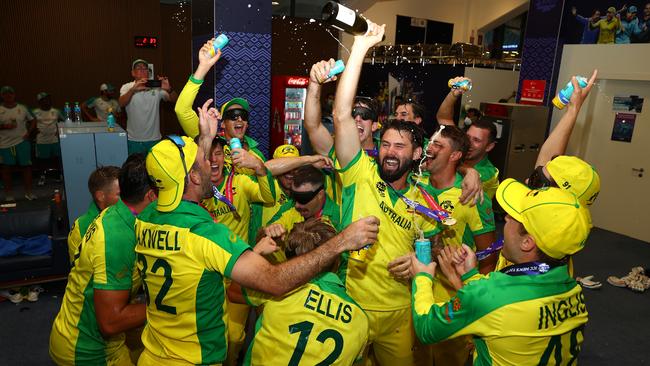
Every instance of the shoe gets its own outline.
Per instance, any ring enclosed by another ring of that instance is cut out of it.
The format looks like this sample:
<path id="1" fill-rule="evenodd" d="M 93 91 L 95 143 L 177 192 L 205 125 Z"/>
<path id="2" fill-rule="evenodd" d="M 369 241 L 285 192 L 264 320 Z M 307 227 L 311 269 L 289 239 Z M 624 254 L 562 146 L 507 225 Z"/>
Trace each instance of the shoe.
<path id="1" fill-rule="evenodd" d="M 576 281 L 584 288 L 593 289 L 598 289 L 602 287 L 602 283 L 597 281 L 593 280 L 594 275 L 588 275 L 590 276 L 582 277 L 576 277 Z"/>
<path id="2" fill-rule="evenodd" d="M 13 195 L 8 195 L 5 197 L 5 201 L 8 202 L 15 202 L 15 199 Z"/>
<path id="3" fill-rule="evenodd" d="M 46 179 L 44 175 L 41 175 L 37 183 L 37 186 L 44 186 L 46 182 Z"/>
<path id="4" fill-rule="evenodd" d="M 23 296 L 19 291 L 9 290 L 2 290 L 4 291 L 0 291 L 0 296 L 4 297 L 8 299 L 13 303 L 16 304 L 22 302 L 23 298 Z"/>
<path id="5" fill-rule="evenodd" d="M 45 290 L 42 287 L 38 286 L 31 286 L 28 293 L 24 298 L 28 301 L 30 302 L 34 302 L 38 301 L 39 294 Z"/>
<path id="6" fill-rule="evenodd" d="M 37 196 L 32 193 L 26 193 L 25 196 L 26 199 L 30 201 L 35 200 L 38 198 Z"/>

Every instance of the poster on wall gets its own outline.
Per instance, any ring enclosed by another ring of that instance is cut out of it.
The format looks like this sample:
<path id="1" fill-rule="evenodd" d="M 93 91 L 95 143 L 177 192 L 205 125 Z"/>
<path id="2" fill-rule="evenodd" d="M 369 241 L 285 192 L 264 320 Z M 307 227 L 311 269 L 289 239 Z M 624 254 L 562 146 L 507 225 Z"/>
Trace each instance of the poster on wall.
<path id="1" fill-rule="evenodd" d="M 650 43 L 650 3 L 646 0 L 567 0 L 564 7 L 565 11 L 562 22 L 562 35 L 565 44 L 615 44 Z"/>
<path id="2" fill-rule="evenodd" d="M 613 99 L 613 110 L 616 111 L 628 112 L 637 113 L 641 113 L 643 105 L 644 99 L 645 98 L 633 95 L 627 96 L 615 96 Z"/>
<path id="3" fill-rule="evenodd" d="M 546 80 L 523 80 L 522 84 L 521 91 L 520 103 L 524 104 L 539 105 L 543 105 L 546 84 Z"/>
<path id="4" fill-rule="evenodd" d="M 630 113 L 616 113 L 611 140 L 613 141 L 630 142 L 632 138 L 635 124 L 636 114 Z"/>

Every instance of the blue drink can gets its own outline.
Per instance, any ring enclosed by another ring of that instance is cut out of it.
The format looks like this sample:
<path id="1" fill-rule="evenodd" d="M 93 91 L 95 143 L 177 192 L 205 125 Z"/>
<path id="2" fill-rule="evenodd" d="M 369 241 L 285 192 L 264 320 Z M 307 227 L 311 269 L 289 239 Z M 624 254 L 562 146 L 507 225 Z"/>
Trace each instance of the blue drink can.
<path id="1" fill-rule="evenodd" d="M 230 139 L 229 144 L 231 151 L 231 155 L 235 154 L 233 152 L 234 149 L 241 149 L 242 147 L 241 141 L 237 138 L 234 137 Z"/>
<path id="2" fill-rule="evenodd" d="M 229 38 L 224 34 L 219 34 L 221 35 L 217 36 L 213 42 L 213 48 L 210 52 L 210 57 L 214 56 L 220 48 L 222 51 L 223 49 L 229 42 Z"/>
<path id="3" fill-rule="evenodd" d="M 417 259 L 423 264 L 427 264 L 431 263 L 431 243 L 429 239 L 417 239 L 415 242 L 415 251 Z"/>
<path id="4" fill-rule="evenodd" d="M 344 64 L 343 60 L 337 60 L 335 63 L 334 67 L 330 70 L 327 76 L 328 79 L 343 72 L 345 68 L 345 64 Z"/>

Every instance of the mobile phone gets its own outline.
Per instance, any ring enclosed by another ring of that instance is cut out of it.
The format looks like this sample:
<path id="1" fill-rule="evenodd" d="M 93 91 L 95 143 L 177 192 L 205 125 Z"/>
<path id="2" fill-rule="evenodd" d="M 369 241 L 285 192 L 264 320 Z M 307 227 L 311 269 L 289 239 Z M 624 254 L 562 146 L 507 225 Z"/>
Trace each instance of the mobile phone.
<path id="1" fill-rule="evenodd" d="M 145 86 L 151 88 L 157 88 L 161 87 L 161 80 L 158 80 L 152 79 L 147 81 L 145 85 Z"/>

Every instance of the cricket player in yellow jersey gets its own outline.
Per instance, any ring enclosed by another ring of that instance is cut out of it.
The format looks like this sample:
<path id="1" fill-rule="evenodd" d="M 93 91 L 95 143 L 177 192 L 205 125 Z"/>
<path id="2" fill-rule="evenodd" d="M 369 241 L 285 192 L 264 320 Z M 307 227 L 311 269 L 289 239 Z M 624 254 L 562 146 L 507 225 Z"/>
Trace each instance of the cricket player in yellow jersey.
<path id="1" fill-rule="evenodd" d="M 408 206 L 403 197 L 422 202 L 419 192 L 407 179 L 415 160 L 419 161 L 422 154 L 422 130 L 415 124 L 403 121 L 388 122 L 382 129 L 378 159 L 373 159 L 361 148 L 357 124 L 351 113 L 357 84 L 366 52 L 382 39 L 385 27 L 369 22 L 369 32 L 363 36 L 356 36 L 346 67 L 338 83 L 334 105 L 335 150 L 343 187 L 342 226 L 367 215 L 374 215 L 380 219 L 381 225 L 377 243 L 359 253 L 363 256 L 359 261 L 346 253 L 342 258 L 339 274 L 349 294 L 368 313 L 370 330 L 369 340 L 372 344 L 375 356 L 380 365 L 412 365 L 417 353 L 410 312 L 410 293 L 408 285 L 391 277 L 387 269 L 388 261 L 412 251 L 414 240 L 422 234 L 428 238 L 439 232 L 434 221 L 426 218 Z"/>
<path id="2" fill-rule="evenodd" d="M 188 137 L 171 136 L 155 145 L 147 155 L 147 171 L 159 188 L 159 201 L 140 214 L 136 222 L 137 251 L 137 265 L 141 274 L 147 300 L 147 321 L 142 337 L 145 348 L 138 362 L 139 365 L 169 365 L 218 364 L 225 361 L 228 347 L 227 334 L 227 322 L 224 316 L 225 298 L 224 278 L 229 278 L 245 287 L 279 296 L 298 287 L 332 264 L 340 253 L 360 248 L 367 242 L 375 242 L 378 229 L 378 220 L 371 217 L 357 221 L 341 234 L 307 254 L 275 266 L 270 264 L 222 224 L 215 223 L 207 211 L 198 205 L 199 200 L 212 196 L 211 170 L 208 153 L 216 133 L 217 110 L 204 107 L 202 111 L 200 146 Z"/>
<path id="3" fill-rule="evenodd" d="M 475 344 L 474 365 L 575 365 L 584 337 L 584 326 L 589 319 L 581 287 L 567 273 L 566 258 L 583 248 L 591 227 L 591 218 L 589 213 L 572 194 L 555 187 L 533 190 L 512 179 L 506 179 L 499 187 L 496 194 L 497 200 L 507 213 L 505 226 L 503 254 L 513 265 L 480 277 L 476 268 L 476 255 L 465 245 L 452 256 L 455 270 L 466 281 L 457 296 L 446 302 L 438 300 L 434 295 L 436 264 L 424 265 L 411 256 L 411 271 L 415 276 L 413 280 L 413 319 L 418 338 L 427 344 L 470 334 Z"/>
<path id="4" fill-rule="evenodd" d="M 120 171 L 121 200 L 103 211 L 89 227 L 79 248 L 69 276 L 60 311 L 55 318 L 50 337 L 50 356 L 57 365 L 132 365 L 129 352 L 126 346 L 124 332 L 142 326 L 146 321 L 144 304 L 130 304 L 131 297 L 140 287 L 139 277 L 135 268 L 135 235 L 134 231 L 135 215 L 143 209 L 156 198 L 148 177 L 143 154 L 133 154 L 127 159 Z"/>
<path id="5" fill-rule="evenodd" d="M 444 126 L 430 145 L 424 167 L 429 174 L 427 182 L 418 182 L 419 188 L 424 189 L 431 199 L 435 199 L 443 209 L 447 210 L 456 222 L 453 226 L 444 226 L 439 236 L 440 241 L 446 246 L 458 248 L 465 242 L 472 250 L 485 249 L 496 240 L 494 219 L 490 200 L 484 200 L 473 206 L 460 204 L 462 176 L 456 171 L 468 149 L 469 143 L 466 133 L 452 125 Z M 471 340 L 466 337 L 461 337 L 434 344 L 432 350 L 434 364 L 451 366 L 455 365 L 464 366 L 469 356 L 469 344 Z M 460 281 L 452 284 L 440 273 L 437 277 L 441 285 L 435 287 L 435 297 L 441 301 L 447 301 L 456 294 L 457 286 L 460 287 Z M 410 255 L 396 259 L 389 264 L 389 269 L 394 276 L 409 279 Z M 481 274 L 493 271 L 497 256 L 491 256 L 481 262 Z M 406 276 L 399 271 L 405 271 Z"/>
<path id="6" fill-rule="evenodd" d="M 99 214 L 105 208 L 114 204 L 119 200 L 120 194 L 119 184 L 118 180 L 120 168 L 113 166 L 105 166 L 97 169 L 91 174 L 88 180 L 88 186 L 92 199 L 88 209 L 84 214 L 76 219 L 68 235 L 68 248 L 70 263 L 74 262 L 74 257 L 90 224 Z"/>
<path id="7" fill-rule="evenodd" d="M 232 301 L 244 301 L 254 306 L 263 306 L 263 311 L 257 322 L 255 336 L 246 356 L 244 365 L 317 365 L 350 365 L 360 357 L 368 337 L 368 319 L 361 307 L 346 293 L 344 285 L 336 275 L 326 270 L 318 275 L 308 283 L 281 297 L 274 297 L 254 291 L 243 289 L 243 293 L 236 291 L 237 287 L 233 286 L 229 289 L 228 294 Z M 296 224 L 287 239 L 287 249 L 296 255 L 301 255 L 314 249 L 336 235 L 336 230 L 330 225 L 316 218 L 311 218 L 303 222 Z"/>

